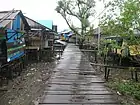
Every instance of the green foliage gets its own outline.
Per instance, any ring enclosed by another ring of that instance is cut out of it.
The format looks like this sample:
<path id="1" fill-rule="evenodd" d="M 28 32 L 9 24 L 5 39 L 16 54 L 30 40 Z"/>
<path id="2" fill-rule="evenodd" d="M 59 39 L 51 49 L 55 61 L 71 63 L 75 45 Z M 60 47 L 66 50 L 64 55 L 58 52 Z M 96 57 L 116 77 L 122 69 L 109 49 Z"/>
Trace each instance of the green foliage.
<path id="1" fill-rule="evenodd" d="M 106 39 L 102 39 L 101 41 L 100 50 L 100 54 L 107 55 L 107 54 L 109 51 L 113 51 L 115 49 L 120 49 L 121 47 L 117 42 L 116 40 Z"/>
<path id="2" fill-rule="evenodd" d="M 105 35 L 118 36 L 124 39 L 125 39 L 127 46 L 136 45 L 140 44 L 140 41 L 138 37 L 136 37 L 138 33 L 140 30 L 140 1 L 138 0 L 114 0 L 108 4 L 107 3 L 107 7 L 109 7 L 108 13 L 105 14 L 101 19 L 100 25 L 103 30 L 103 32 Z M 117 12 L 117 16 L 116 14 Z"/>
<path id="3" fill-rule="evenodd" d="M 104 33 L 106 33 L 108 35 L 116 35 L 114 36 L 118 35 L 122 37 L 134 38 L 134 30 L 139 30 L 140 28 L 140 18 L 139 20 L 140 14 L 139 16 L 140 12 L 140 2 L 137 0 L 126 0 L 122 2 L 124 4 L 119 5 L 120 1 L 121 0 L 115 1 L 117 0 L 114 0 L 113 4 L 112 2 L 112 6 L 110 10 L 108 11 L 112 11 L 112 9 L 117 9 L 117 10 L 116 11 L 112 12 L 107 15 L 104 16 L 104 18 L 102 18 L 100 26 L 104 29 Z M 114 15 L 117 11 L 121 11 L 119 12 L 120 14 L 116 16 Z M 113 16 L 112 17 L 108 17 L 108 16 L 109 15 Z M 127 40 L 128 42 L 133 40 Z M 117 4 L 118 8 L 116 8 Z M 114 7 L 113 5 L 115 5 L 115 7 Z M 119 10 L 118 9 L 119 8 Z"/>
<path id="4" fill-rule="evenodd" d="M 115 82 L 111 82 L 109 85 L 110 87 L 118 91 L 123 95 L 129 95 L 133 97 L 138 100 L 140 100 L 140 83 L 138 83 L 131 81 L 117 81 Z"/>

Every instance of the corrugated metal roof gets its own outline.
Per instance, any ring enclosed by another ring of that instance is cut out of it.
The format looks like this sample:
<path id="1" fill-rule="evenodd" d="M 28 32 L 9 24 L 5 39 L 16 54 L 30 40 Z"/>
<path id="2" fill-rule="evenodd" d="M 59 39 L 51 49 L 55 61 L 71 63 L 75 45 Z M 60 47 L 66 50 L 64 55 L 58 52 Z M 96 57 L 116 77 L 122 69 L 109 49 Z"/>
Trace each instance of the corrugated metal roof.
<path id="1" fill-rule="evenodd" d="M 30 27 L 33 28 L 37 29 L 46 28 L 46 27 L 35 21 L 27 17 L 25 17 Z"/>
<path id="2" fill-rule="evenodd" d="M 52 29 L 49 28 L 45 26 L 34 20 L 27 17 L 25 17 L 29 25 L 32 29 L 46 29 L 46 32 L 48 30 L 52 32 L 53 32 Z"/>
<path id="3" fill-rule="evenodd" d="M 10 20 L 15 19 L 15 17 L 20 11 L 19 12 L 18 10 L 13 12 L 5 19 L 12 19 Z M 1 19 L 11 11 L 6 11 L 4 12 L 0 12 L 0 19 Z"/>
<path id="4" fill-rule="evenodd" d="M 1 28 L 2 27 L 6 27 L 5 26 L 10 23 L 11 20 L 6 20 L 0 23 Z"/>
<path id="5" fill-rule="evenodd" d="M 27 17 L 25 17 L 30 27 L 36 29 L 46 29 L 51 30 L 51 29 L 39 23 L 38 22 Z"/>
<path id="6" fill-rule="evenodd" d="M 15 19 L 18 14 L 20 15 L 22 19 L 25 24 L 25 30 L 29 30 L 30 28 L 22 12 L 20 11 L 22 10 L 13 10 L 11 11 L 0 11 L 0 27 L 4 27 L 8 24 L 13 20 Z"/>
<path id="7" fill-rule="evenodd" d="M 11 23 L 11 20 L 15 19 L 16 15 L 21 11 L 18 10 L 15 10 L 11 11 L 4 11 L 0 12 L 0 26 L 5 27 L 10 21 Z"/>

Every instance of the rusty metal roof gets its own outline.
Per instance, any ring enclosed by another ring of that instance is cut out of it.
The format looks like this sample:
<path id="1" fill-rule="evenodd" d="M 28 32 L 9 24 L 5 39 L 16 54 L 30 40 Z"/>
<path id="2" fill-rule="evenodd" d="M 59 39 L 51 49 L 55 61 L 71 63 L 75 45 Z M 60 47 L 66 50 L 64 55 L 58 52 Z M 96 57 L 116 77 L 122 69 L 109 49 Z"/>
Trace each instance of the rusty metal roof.
<path id="1" fill-rule="evenodd" d="M 15 19 L 15 17 L 20 11 L 19 10 L 15 10 L 14 12 L 13 10 L 11 14 L 10 13 L 11 11 L 0 11 L 0 19 L 1 19 L 7 15 L 10 14 L 6 19 L 13 20 L 11 19 Z"/>
<path id="2" fill-rule="evenodd" d="M 25 29 L 28 29 L 29 31 L 30 28 L 24 16 L 21 11 L 22 10 L 13 10 L 11 11 L 0 11 L 0 27 L 4 27 L 8 24 L 13 20 L 15 19 L 18 14 L 20 14 L 20 15 L 22 19 L 25 24 Z"/>
<path id="3" fill-rule="evenodd" d="M 34 20 L 27 17 L 25 17 L 29 25 L 32 29 L 45 29 L 52 30 L 47 27 L 39 23 Z"/>
<path id="4" fill-rule="evenodd" d="M 13 10 L 11 11 L 0 11 L 0 26 L 4 27 L 13 20 L 14 20 L 16 16 L 20 11 L 14 10 L 16 11 Z"/>

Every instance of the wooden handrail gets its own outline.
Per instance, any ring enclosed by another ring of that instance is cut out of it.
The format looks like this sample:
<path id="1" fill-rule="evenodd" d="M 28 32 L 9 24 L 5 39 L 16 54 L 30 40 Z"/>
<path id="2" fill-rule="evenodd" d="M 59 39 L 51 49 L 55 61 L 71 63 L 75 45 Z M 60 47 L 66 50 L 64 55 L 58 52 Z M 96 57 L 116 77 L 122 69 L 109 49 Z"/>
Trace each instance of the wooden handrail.
<path id="1" fill-rule="evenodd" d="M 111 65 L 99 64 L 95 63 L 91 63 L 91 65 L 98 66 L 106 67 L 111 68 L 117 68 L 124 69 L 135 68 L 140 69 L 140 67 L 130 66 L 129 67 L 123 66 L 119 66 Z"/>

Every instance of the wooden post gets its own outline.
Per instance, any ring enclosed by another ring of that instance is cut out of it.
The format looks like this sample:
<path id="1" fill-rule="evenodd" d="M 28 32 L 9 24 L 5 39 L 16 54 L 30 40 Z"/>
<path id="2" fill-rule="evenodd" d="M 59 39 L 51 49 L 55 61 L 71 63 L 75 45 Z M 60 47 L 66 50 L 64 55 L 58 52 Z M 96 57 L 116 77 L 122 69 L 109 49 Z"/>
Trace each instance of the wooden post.
<path id="1" fill-rule="evenodd" d="M 110 70 L 111 69 L 107 69 L 107 74 L 106 81 L 108 81 Z"/>
<path id="2" fill-rule="evenodd" d="M 37 49 L 37 61 L 39 61 L 40 57 L 40 50 Z"/>
<path id="3" fill-rule="evenodd" d="M 105 73 L 104 77 L 106 80 L 107 76 L 107 67 L 105 67 Z"/>
<path id="4" fill-rule="evenodd" d="M 8 78 L 11 80 L 13 80 L 13 65 L 10 65 L 10 67 L 8 66 L 6 67 L 8 74 Z M 11 68 L 11 69 L 10 70 L 10 68 Z"/>
<path id="5" fill-rule="evenodd" d="M 98 53 L 100 49 L 100 27 L 98 27 Z"/>
<path id="6" fill-rule="evenodd" d="M 97 58 L 97 51 L 95 51 L 94 55 L 95 53 L 95 62 L 98 63 Z"/>
<path id="7" fill-rule="evenodd" d="M 90 62 L 90 51 L 86 52 L 88 53 L 88 59 Z"/>
<path id="8" fill-rule="evenodd" d="M 137 70 L 135 70 L 135 81 L 138 82 L 138 77 Z"/>
<path id="9" fill-rule="evenodd" d="M 61 46 L 61 51 L 60 49 L 61 55 L 62 57 L 63 45 L 61 45 Z"/>
<path id="10" fill-rule="evenodd" d="M 29 63 L 27 63 L 28 61 L 27 54 L 25 54 L 23 58 L 23 69 L 25 69 L 25 65 Z"/>
<path id="11" fill-rule="evenodd" d="M 132 80 L 134 79 L 134 75 L 132 70 L 131 72 L 131 76 Z"/>
<path id="12" fill-rule="evenodd" d="M 115 64 L 115 58 L 116 58 L 114 53 L 113 56 L 113 67 Z"/>
<path id="13" fill-rule="evenodd" d="M 133 70 L 131 70 L 131 78 L 133 81 L 134 77 Z"/>

